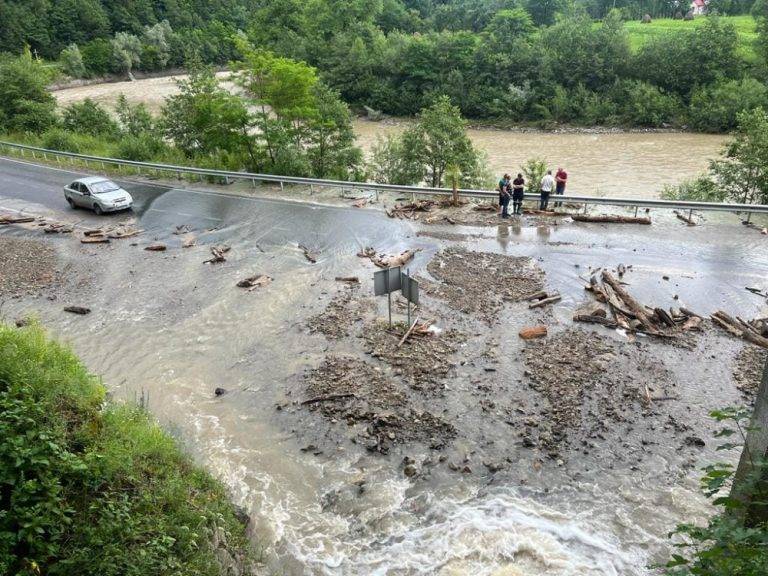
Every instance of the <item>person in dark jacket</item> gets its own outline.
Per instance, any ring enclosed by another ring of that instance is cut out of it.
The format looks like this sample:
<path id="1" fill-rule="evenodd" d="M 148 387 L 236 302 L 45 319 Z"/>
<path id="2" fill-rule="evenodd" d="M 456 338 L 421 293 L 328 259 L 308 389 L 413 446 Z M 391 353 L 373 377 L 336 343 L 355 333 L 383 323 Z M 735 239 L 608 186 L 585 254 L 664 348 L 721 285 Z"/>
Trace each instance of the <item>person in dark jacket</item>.
<path id="1" fill-rule="evenodd" d="M 522 205 L 524 197 L 525 181 L 522 174 L 520 172 L 512 183 L 512 188 L 513 214 L 517 215 L 522 214 Z"/>
<path id="2" fill-rule="evenodd" d="M 497 189 L 499 193 L 499 215 L 503 216 L 504 212 L 504 199 L 506 195 L 507 201 L 507 205 L 509 200 L 509 192 L 510 178 L 511 178 L 509 174 L 504 174 L 500 180 L 498 184 Z"/>

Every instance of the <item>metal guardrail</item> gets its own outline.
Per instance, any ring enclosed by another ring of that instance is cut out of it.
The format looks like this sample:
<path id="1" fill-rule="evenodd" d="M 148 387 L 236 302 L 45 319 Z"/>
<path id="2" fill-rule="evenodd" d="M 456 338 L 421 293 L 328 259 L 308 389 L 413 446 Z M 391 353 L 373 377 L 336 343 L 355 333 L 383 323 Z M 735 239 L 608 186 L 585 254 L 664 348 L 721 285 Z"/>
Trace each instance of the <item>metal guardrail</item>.
<path id="1" fill-rule="evenodd" d="M 437 195 L 447 196 L 453 193 L 451 189 L 384 184 L 378 183 L 331 180 L 221 170 L 143 162 L 58 151 L 4 141 L 0 141 L 0 154 L 6 148 L 19 150 L 24 157 L 28 151 L 35 160 L 39 156 L 47 160 L 49 155 L 60 161 L 61 157 L 84 161 L 88 168 L 90 162 L 99 163 L 104 170 L 107 165 L 124 166 L 147 170 L 172 173 L 180 179 L 182 174 L 219 178 L 228 183 L 232 180 L 240 180 L 251 181 L 255 187 L 257 182 L 271 182 L 279 184 L 282 188 L 285 184 L 326 187 L 382 192 L 390 192 L 432 196 Z M 550 200 L 561 202 L 601 205 L 667 209 L 671 210 L 732 212 L 752 214 L 768 214 L 768 205 L 757 205 L 628 198 L 566 195 L 554 196 Z M 463 197 L 496 198 L 499 192 L 485 190 L 459 189 L 458 194 Z M 524 197 L 528 200 L 538 200 L 540 195 L 527 193 Z"/>

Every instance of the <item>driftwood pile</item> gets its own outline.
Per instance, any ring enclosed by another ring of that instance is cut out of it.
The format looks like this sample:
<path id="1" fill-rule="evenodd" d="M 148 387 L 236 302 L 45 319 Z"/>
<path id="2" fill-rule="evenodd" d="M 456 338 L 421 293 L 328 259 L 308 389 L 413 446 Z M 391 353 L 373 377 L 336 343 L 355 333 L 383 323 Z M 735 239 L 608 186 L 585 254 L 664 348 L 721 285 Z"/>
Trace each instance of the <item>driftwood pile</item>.
<path id="1" fill-rule="evenodd" d="M 212 256 L 213 257 L 203 262 L 204 263 L 222 263 L 226 261 L 225 253 L 226 254 L 232 249 L 227 245 L 218 245 L 216 246 L 212 246 L 210 249 Z"/>
<path id="2" fill-rule="evenodd" d="M 746 321 L 739 317 L 733 317 L 723 311 L 717 311 L 710 316 L 713 322 L 731 334 L 763 348 L 768 349 L 768 318 L 758 319 L 750 321 Z"/>
<path id="3" fill-rule="evenodd" d="M 100 228 L 85 230 L 81 239 L 81 243 L 107 243 L 112 239 L 121 239 L 133 237 L 143 232 L 143 230 L 138 229 L 131 225 L 125 224 L 104 228 Z"/>
<path id="4" fill-rule="evenodd" d="M 415 254 L 420 251 L 420 249 L 412 250 L 406 250 L 398 255 L 388 256 L 381 254 L 377 254 L 376 250 L 371 247 L 366 247 L 357 253 L 357 256 L 363 258 L 369 258 L 377 267 L 385 269 L 404 265 L 405 264 L 414 258 Z"/>
<path id="5" fill-rule="evenodd" d="M 436 203 L 434 200 L 420 200 L 405 204 L 397 204 L 391 209 L 387 211 L 387 215 L 391 218 L 409 219 L 418 220 L 420 216 L 418 213 L 429 212 Z"/>
<path id="6" fill-rule="evenodd" d="M 608 304 L 613 317 L 609 319 L 606 310 L 599 306 L 586 311 L 580 309 L 573 317 L 574 321 L 600 324 L 612 328 L 622 328 L 629 331 L 643 333 L 659 337 L 674 337 L 680 332 L 698 329 L 702 320 L 700 316 L 684 308 L 666 310 L 662 308 L 644 306 L 634 298 L 610 272 L 603 269 L 600 283 L 594 274 L 590 279 L 590 284 L 585 288 L 594 294 L 598 301 Z"/>

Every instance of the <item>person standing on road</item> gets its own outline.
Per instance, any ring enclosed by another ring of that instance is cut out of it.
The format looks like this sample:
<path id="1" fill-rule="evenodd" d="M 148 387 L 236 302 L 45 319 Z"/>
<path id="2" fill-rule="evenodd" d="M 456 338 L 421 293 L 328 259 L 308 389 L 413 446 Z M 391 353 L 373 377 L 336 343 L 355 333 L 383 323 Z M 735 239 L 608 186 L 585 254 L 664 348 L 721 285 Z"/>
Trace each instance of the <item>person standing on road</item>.
<path id="1" fill-rule="evenodd" d="M 561 167 L 559 167 L 555 176 L 556 183 L 556 187 L 555 191 L 556 195 L 564 195 L 566 187 L 567 181 L 568 176 L 566 171 Z M 556 201 L 553 207 L 558 207 L 562 206 L 562 202 Z"/>
<path id="2" fill-rule="evenodd" d="M 506 212 L 508 206 L 509 200 L 509 195 L 510 175 L 505 173 L 498 183 L 499 201 L 499 214 L 503 217 Z M 505 203 L 505 197 L 506 199 L 506 206 Z"/>
<path id="3" fill-rule="evenodd" d="M 520 172 L 512 183 L 513 195 L 512 194 L 513 206 L 513 214 L 517 215 L 522 214 L 522 206 L 524 195 L 525 181 L 522 174 Z"/>
<path id="4" fill-rule="evenodd" d="M 540 186 L 541 195 L 540 202 L 540 210 L 545 211 L 548 207 L 549 198 L 552 191 L 555 186 L 555 180 L 552 175 L 552 171 L 548 170 L 543 178 L 542 178 Z"/>

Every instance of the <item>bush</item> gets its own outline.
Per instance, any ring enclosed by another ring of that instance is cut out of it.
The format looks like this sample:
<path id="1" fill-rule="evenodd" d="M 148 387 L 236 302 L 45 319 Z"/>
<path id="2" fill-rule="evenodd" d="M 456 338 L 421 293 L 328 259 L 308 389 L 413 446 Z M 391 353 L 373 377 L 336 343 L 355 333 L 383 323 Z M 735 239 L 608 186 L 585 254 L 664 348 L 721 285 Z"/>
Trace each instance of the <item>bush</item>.
<path id="1" fill-rule="evenodd" d="M 143 133 L 138 135 L 127 135 L 121 138 L 116 149 L 116 154 L 118 158 L 134 161 L 157 161 L 161 156 L 168 146 L 159 138 L 149 133 Z"/>
<path id="2" fill-rule="evenodd" d="M 667 94 L 657 87 L 641 81 L 626 81 L 621 84 L 616 98 L 620 103 L 622 119 L 627 123 L 634 125 L 652 127 L 660 127 L 666 124 L 673 124 L 681 114 L 682 106 L 680 99 L 673 95 Z"/>
<path id="3" fill-rule="evenodd" d="M 84 66 L 89 76 L 102 76 L 112 72 L 112 46 L 108 39 L 100 39 L 93 40 L 82 47 L 81 52 Z"/>
<path id="4" fill-rule="evenodd" d="M 0 55 L 0 129 L 11 131 L 41 133 L 56 123 L 55 108 L 55 101 L 47 89 L 47 85 L 51 78 L 51 73 L 38 61 L 32 58 L 27 50 L 22 56 L 14 58 Z"/>
<path id="5" fill-rule="evenodd" d="M 745 78 L 739 81 L 734 80 L 696 89 L 692 95 L 689 112 L 690 124 L 697 130 L 707 132 L 723 132 L 731 130 L 736 127 L 738 114 L 743 111 L 768 106 L 768 89 L 764 84 L 753 78 Z"/>
<path id="6" fill-rule="evenodd" d="M 42 134 L 42 147 L 50 150 L 65 151 L 75 153 L 81 153 L 82 151 L 80 144 L 74 134 L 60 129 L 52 129 Z"/>
<path id="7" fill-rule="evenodd" d="M 100 105 L 89 98 L 87 98 L 81 102 L 74 103 L 65 108 L 63 114 L 63 125 L 65 129 L 77 133 L 102 136 L 108 136 L 115 135 L 118 130 L 118 126 L 107 111 Z"/>
<path id="8" fill-rule="evenodd" d="M 141 407 L 104 405 L 105 391 L 68 349 L 48 340 L 36 324 L 19 330 L 0 324 L 0 491 L 3 495 L 4 513 L 0 515 L 0 573 L 28 575 L 178 574 L 217 575 L 222 572 L 210 543 L 210 531 L 216 527 L 224 530 L 231 551 L 248 554 L 243 525 L 237 521 L 221 485 L 192 463 Z"/>
<path id="9" fill-rule="evenodd" d="M 664 200 L 686 201 L 723 202 L 726 197 L 726 190 L 718 185 L 711 179 L 705 176 L 701 176 L 695 179 L 687 180 L 678 185 L 667 185 L 662 189 L 661 196 Z"/>

